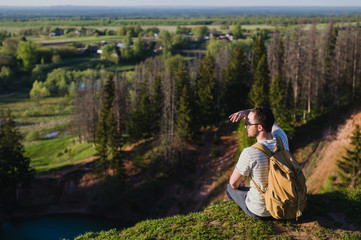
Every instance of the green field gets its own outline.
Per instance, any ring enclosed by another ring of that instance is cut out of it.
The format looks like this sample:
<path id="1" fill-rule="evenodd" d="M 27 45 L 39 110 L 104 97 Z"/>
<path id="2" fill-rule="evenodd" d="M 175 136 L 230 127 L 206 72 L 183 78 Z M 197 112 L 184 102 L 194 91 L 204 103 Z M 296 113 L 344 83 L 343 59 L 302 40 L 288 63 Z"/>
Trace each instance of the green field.
<path id="1" fill-rule="evenodd" d="M 73 42 L 90 43 L 98 43 L 102 41 L 121 41 L 123 37 L 121 36 L 83 36 L 75 37 L 59 36 L 51 37 L 48 36 L 44 37 L 28 37 L 28 40 L 35 42 L 40 42 L 44 44 L 64 44 Z"/>
<path id="2" fill-rule="evenodd" d="M 92 156 L 95 151 L 91 143 L 80 143 L 77 136 L 73 132 L 71 120 L 71 115 L 73 108 L 71 101 L 66 97 L 57 97 L 47 98 L 41 101 L 39 106 L 32 102 L 26 94 L 17 94 L 0 98 L 0 109 L 11 109 L 19 130 L 24 137 L 23 142 L 25 149 L 25 155 L 31 158 L 31 164 L 38 173 L 45 173 L 58 168 Z M 45 134 L 50 134 L 55 132 L 59 132 L 56 136 L 47 138 Z"/>

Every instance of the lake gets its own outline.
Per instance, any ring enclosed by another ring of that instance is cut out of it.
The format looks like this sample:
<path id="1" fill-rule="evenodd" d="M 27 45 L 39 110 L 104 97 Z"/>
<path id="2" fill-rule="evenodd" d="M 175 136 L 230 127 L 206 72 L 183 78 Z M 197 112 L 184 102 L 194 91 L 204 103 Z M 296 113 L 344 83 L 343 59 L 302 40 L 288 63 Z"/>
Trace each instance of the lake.
<path id="1" fill-rule="evenodd" d="M 104 230 L 109 230 L 114 228 L 121 229 L 131 225 L 127 225 L 120 221 L 106 219 L 92 216 L 76 214 L 66 214 L 62 215 L 49 215 L 37 217 L 25 218 L 7 221 L 0 225 L 0 240 L 47 240 L 72 239 L 80 235 L 90 231 L 97 232 Z"/>

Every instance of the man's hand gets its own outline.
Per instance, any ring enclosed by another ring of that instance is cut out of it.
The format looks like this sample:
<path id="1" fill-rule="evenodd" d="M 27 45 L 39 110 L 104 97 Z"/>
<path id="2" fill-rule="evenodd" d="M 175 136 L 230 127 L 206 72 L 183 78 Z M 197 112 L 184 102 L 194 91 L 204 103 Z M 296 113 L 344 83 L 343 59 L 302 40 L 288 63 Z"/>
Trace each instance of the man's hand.
<path id="1" fill-rule="evenodd" d="M 233 114 L 229 116 L 230 121 L 233 122 L 237 122 L 241 119 L 244 118 L 242 119 L 246 119 L 250 111 L 251 110 L 241 110 L 241 111 L 234 113 Z"/>
<path id="2" fill-rule="evenodd" d="M 241 181 L 245 178 L 237 171 L 239 170 L 234 169 L 234 170 L 230 178 L 229 182 L 230 186 L 234 189 L 236 189 L 240 187 L 243 187 L 245 185 L 243 181 Z"/>

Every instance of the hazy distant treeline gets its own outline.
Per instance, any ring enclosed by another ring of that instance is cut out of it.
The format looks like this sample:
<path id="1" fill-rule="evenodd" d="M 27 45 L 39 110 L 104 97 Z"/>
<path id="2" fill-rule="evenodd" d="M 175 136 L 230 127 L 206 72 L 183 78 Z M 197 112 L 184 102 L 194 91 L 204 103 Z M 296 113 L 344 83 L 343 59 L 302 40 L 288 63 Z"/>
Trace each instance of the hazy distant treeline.
<path id="1" fill-rule="evenodd" d="M 132 7 L 128 7 L 124 6 L 120 7 L 103 7 L 99 6 L 95 7 L 87 6 L 64 6 L 42 7 L 10 7 L 2 6 L 0 10 L 0 17 L 6 18 L 11 17 L 21 18 L 44 17 L 86 17 L 114 17 L 157 18 L 171 18 L 188 17 L 239 15 L 275 15 L 312 17 L 313 16 L 336 16 L 357 14 L 361 12 L 361 7 L 304 7 L 300 6 L 294 7 L 283 7 L 277 6 L 273 7 L 269 6 L 265 7 L 217 7 L 185 6 L 184 7 L 158 6 Z"/>
<path id="2" fill-rule="evenodd" d="M 44 10 L 44 14 L 38 13 L 34 10 L 34 15 L 28 15 L 32 11 L 25 12 L 18 10 L 13 13 L 0 8 L 0 13 L 1 17 L 0 26 L 7 27 L 41 27 L 52 26 L 56 27 L 67 26 L 113 26 L 126 25 L 159 26 L 163 25 L 167 26 L 188 25 L 220 25 L 224 24 L 233 25 L 237 24 L 246 25 L 252 25 L 261 24 L 287 26 L 292 25 L 296 25 L 301 18 L 304 23 L 312 23 L 313 18 L 317 17 L 319 23 L 327 23 L 332 19 L 336 22 L 341 22 L 356 21 L 356 14 L 361 13 L 361 7 L 349 8 L 335 8 L 330 12 L 321 13 L 329 8 L 294 9 L 291 12 L 290 9 L 282 8 L 263 10 L 264 14 L 252 14 L 243 9 L 236 10 L 232 9 L 232 13 L 222 12 L 222 8 L 211 11 L 204 12 L 196 8 L 187 12 L 187 10 L 172 9 L 168 10 L 162 8 L 152 15 L 152 10 L 147 11 L 143 9 L 139 9 L 140 12 L 136 12 L 137 8 L 133 12 L 131 7 L 130 12 L 125 13 L 111 14 L 112 10 L 96 15 L 87 15 L 85 10 L 78 10 L 82 13 L 76 14 L 71 11 L 63 14 L 59 14 L 62 10 L 62 8 L 55 10 L 51 8 Z M 49 14 L 54 11 L 54 15 L 47 15 Z M 195 13 L 190 15 L 194 11 Z"/>

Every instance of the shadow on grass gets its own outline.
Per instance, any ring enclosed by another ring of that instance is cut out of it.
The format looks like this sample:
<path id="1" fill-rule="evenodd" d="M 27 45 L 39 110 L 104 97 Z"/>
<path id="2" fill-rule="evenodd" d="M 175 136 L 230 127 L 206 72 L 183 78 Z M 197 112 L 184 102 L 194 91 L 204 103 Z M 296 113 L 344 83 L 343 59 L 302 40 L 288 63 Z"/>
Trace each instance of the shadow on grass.
<path id="1" fill-rule="evenodd" d="M 322 114 L 315 118 L 300 126 L 295 128 L 295 133 L 293 139 L 289 141 L 290 149 L 294 152 L 298 149 L 307 146 L 309 143 L 322 140 L 322 138 L 326 137 L 331 137 L 336 136 L 338 126 L 343 124 L 350 118 L 352 114 L 361 110 L 360 104 L 346 106 L 341 109 L 333 109 L 326 113 Z"/>
<path id="2" fill-rule="evenodd" d="M 339 229 L 355 231 L 361 231 L 361 190 L 347 190 L 343 191 L 337 191 L 320 194 L 312 195 L 308 195 L 308 204 L 307 208 L 302 217 L 297 221 L 292 219 L 290 222 L 295 224 L 313 222 L 317 221 L 322 227 L 335 230 Z"/>
<path id="3" fill-rule="evenodd" d="M 66 113 L 62 113 L 46 114 L 40 114 L 34 113 L 36 114 L 31 114 L 27 117 L 56 117 L 63 116 L 67 116 L 70 114 Z"/>

